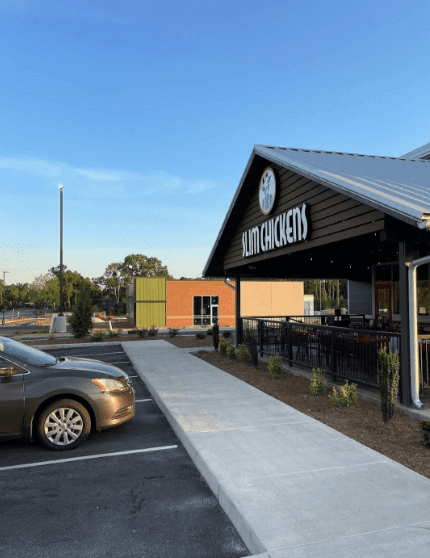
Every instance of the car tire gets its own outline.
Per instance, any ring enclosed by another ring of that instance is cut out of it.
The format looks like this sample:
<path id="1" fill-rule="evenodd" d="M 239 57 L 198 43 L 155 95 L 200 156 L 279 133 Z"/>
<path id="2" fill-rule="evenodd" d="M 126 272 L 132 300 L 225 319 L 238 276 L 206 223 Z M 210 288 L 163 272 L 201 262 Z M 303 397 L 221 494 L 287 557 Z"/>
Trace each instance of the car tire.
<path id="1" fill-rule="evenodd" d="M 47 448 L 57 451 L 63 451 L 73 449 L 86 440 L 91 430 L 91 418 L 86 408 L 78 402 L 70 399 L 62 399 L 51 404 L 44 409 L 38 418 L 37 427 L 38 435 L 40 440 Z"/>

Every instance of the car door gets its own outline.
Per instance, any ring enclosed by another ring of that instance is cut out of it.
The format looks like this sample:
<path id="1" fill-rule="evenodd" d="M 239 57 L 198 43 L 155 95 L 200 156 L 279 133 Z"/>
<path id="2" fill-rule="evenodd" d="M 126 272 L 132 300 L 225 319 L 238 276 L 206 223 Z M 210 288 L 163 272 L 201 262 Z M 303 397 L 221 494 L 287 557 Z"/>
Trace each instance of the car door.
<path id="1" fill-rule="evenodd" d="M 24 412 L 25 408 L 23 383 L 25 370 L 0 356 L 0 436 L 20 434 L 23 429 Z"/>

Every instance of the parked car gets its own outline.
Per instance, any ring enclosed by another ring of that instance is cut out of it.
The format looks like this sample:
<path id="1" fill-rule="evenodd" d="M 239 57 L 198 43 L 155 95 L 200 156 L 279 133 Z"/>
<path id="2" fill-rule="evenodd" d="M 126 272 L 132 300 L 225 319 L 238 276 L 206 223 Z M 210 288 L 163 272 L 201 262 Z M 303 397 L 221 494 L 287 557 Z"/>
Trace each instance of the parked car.
<path id="1" fill-rule="evenodd" d="M 72 357 L 53 356 L 34 348 L 8 338 L 0 337 L 0 439 L 23 436 L 32 439 L 38 437 L 45 446 L 53 450 L 67 450 L 75 448 L 86 439 L 92 429 L 97 431 L 119 425 L 131 419 L 135 414 L 135 393 L 131 381 L 126 373 L 118 367 L 95 360 Z"/>

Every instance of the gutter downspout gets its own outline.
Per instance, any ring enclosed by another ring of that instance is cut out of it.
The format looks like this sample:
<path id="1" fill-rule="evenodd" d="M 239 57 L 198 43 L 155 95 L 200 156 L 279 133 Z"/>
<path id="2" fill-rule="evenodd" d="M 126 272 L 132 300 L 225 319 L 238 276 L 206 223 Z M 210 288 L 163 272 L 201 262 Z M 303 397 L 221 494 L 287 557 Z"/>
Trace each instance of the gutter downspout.
<path id="1" fill-rule="evenodd" d="M 409 309 L 409 323 L 410 345 L 410 363 L 411 385 L 411 397 L 412 401 L 417 408 L 421 409 L 426 406 L 419 400 L 419 366 L 417 350 L 418 337 L 417 330 L 417 305 L 416 282 L 416 268 L 420 265 L 430 263 L 430 256 L 426 256 L 410 262 L 408 273 Z"/>
<path id="2" fill-rule="evenodd" d="M 228 278 L 224 279 L 224 284 L 228 287 L 235 291 L 236 291 L 236 287 L 235 287 L 231 285 L 227 282 L 228 280 Z"/>

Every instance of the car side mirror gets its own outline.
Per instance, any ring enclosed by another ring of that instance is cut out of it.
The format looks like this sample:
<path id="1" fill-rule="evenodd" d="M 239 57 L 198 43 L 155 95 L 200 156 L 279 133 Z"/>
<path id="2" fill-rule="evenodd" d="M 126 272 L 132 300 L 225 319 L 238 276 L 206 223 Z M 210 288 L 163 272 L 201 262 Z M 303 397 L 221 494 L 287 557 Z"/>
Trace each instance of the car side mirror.
<path id="1" fill-rule="evenodd" d="M 13 375 L 14 373 L 14 368 L 11 366 L 7 367 L 0 367 L 0 377 L 9 376 Z"/>

